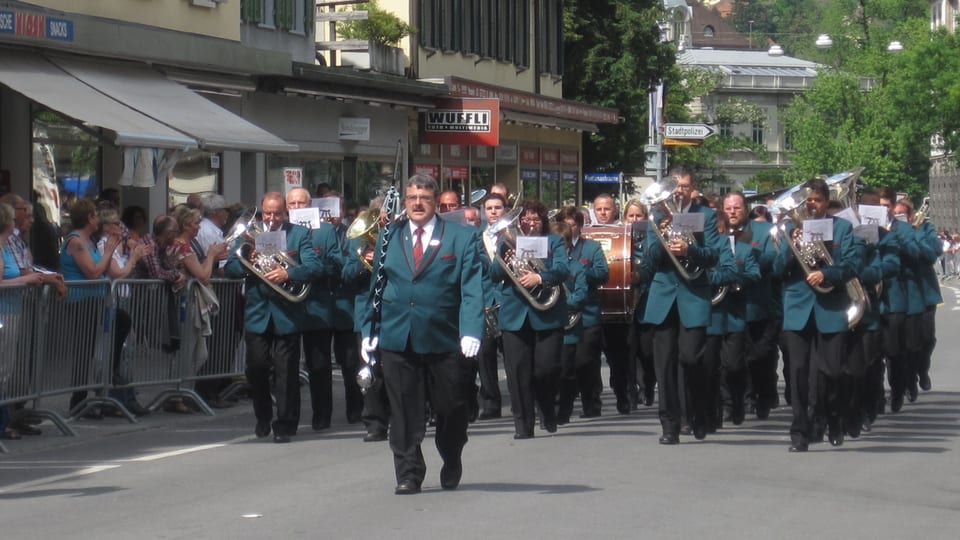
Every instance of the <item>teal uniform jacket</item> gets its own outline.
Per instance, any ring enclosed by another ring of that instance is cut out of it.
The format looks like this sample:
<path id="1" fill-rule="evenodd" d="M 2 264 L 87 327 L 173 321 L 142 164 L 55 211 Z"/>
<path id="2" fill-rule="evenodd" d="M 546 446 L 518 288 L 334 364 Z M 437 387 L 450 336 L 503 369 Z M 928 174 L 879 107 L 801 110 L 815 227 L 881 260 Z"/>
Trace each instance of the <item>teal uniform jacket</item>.
<path id="1" fill-rule="evenodd" d="M 312 246 L 319 260 L 319 269 L 312 283 L 311 290 L 304 302 L 306 308 L 307 316 L 304 327 L 304 331 L 327 329 L 332 329 L 337 325 L 336 308 L 336 301 L 340 286 L 340 276 L 343 262 L 341 248 L 336 230 L 332 224 L 321 223 L 319 228 L 310 231 Z"/>
<path id="2" fill-rule="evenodd" d="M 710 323 L 711 287 L 705 271 L 693 282 L 687 282 L 678 272 L 652 228 L 661 221 L 661 216 L 655 215 L 648 228 L 644 256 L 655 273 L 650 286 L 642 323 L 658 325 L 664 321 L 676 302 L 681 324 L 686 328 L 708 327 Z M 689 246 L 687 257 L 695 264 L 703 268 L 722 267 L 733 264 L 733 258 L 727 240 L 717 232 L 716 214 L 714 210 L 694 204 L 689 211 L 704 213 L 704 232 L 695 234 L 697 242 Z"/>
<path id="3" fill-rule="evenodd" d="M 550 310 L 542 311 L 532 308 L 526 298 L 517 291 L 518 285 L 508 278 L 506 272 L 499 263 L 493 262 L 490 267 L 490 275 L 493 282 L 499 284 L 502 302 L 499 312 L 499 326 L 502 331 L 519 331 L 527 320 L 532 329 L 538 331 L 564 328 L 567 318 L 567 310 L 565 301 L 562 294 L 559 301 Z M 566 280 L 568 272 L 567 265 L 567 252 L 562 238 L 555 234 L 548 234 L 548 257 L 540 259 L 545 269 L 540 273 L 544 287 L 559 286 Z M 501 255 L 505 250 L 505 245 L 500 245 Z"/>
<path id="4" fill-rule="evenodd" d="M 587 295 L 581 309 L 581 319 L 584 327 L 592 327 L 601 325 L 601 311 L 599 287 L 607 282 L 609 278 L 609 267 L 601 246 L 597 241 L 584 238 L 580 238 L 571 250 L 568 265 L 570 274 L 578 273 L 582 267 L 588 290 Z"/>
<path id="5" fill-rule="evenodd" d="M 915 229 L 907 222 L 894 221 L 894 225 L 901 242 L 901 261 L 903 265 L 901 273 L 906 299 L 906 314 L 911 315 L 917 315 L 923 313 L 926 309 L 926 304 L 924 299 L 919 276 L 920 268 L 926 264 L 922 253 L 918 235 Z"/>
<path id="6" fill-rule="evenodd" d="M 907 307 L 906 290 L 903 277 L 904 271 L 901 255 L 901 241 L 898 232 L 898 224 L 900 225 L 899 230 L 903 231 L 906 225 L 901 222 L 895 222 L 890 230 L 880 229 L 877 248 L 880 254 L 880 262 L 883 272 L 883 285 L 880 300 L 880 311 L 882 315 L 899 313 L 900 314 L 906 313 Z"/>
<path id="7" fill-rule="evenodd" d="M 868 243 L 858 238 L 858 249 L 863 251 L 862 264 L 858 269 L 857 274 L 870 301 L 870 305 L 859 325 L 865 329 L 871 331 L 880 329 L 880 316 L 881 304 L 876 292 L 877 286 L 883 282 L 883 256 L 877 244 Z"/>
<path id="8" fill-rule="evenodd" d="M 783 276 L 783 331 L 799 331 L 804 329 L 812 313 L 818 332 L 823 333 L 847 332 L 848 328 L 846 311 L 849 305 L 849 298 L 845 289 L 845 283 L 855 276 L 857 255 L 852 226 L 849 222 L 841 218 L 832 217 L 833 223 L 833 241 L 824 242 L 834 261 L 833 265 L 818 268 L 823 272 L 825 281 L 833 285 L 833 290 L 828 293 L 818 293 L 805 281 L 806 275 L 795 260 L 786 240 L 782 242 L 775 264 L 774 272 Z M 787 238 L 791 237 L 794 226 L 787 225 Z"/>
<path id="9" fill-rule="evenodd" d="M 943 302 L 938 279 L 934 266 L 942 253 L 942 243 L 933 226 L 930 222 L 925 222 L 915 231 L 920 249 L 920 259 L 922 263 L 917 270 L 918 277 L 923 298 L 926 307 L 936 306 Z"/>
<path id="10" fill-rule="evenodd" d="M 752 245 L 744 242 L 736 242 L 733 253 L 734 259 L 734 266 L 712 269 L 707 272 L 712 287 L 725 285 L 729 287 L 726 295 L 718 304 L 711 307 L 711 323 L 707 329 L 707 335 L 724 335 L 730 333 L 744 332 L 746 328 L 747 300 L 747 291 L 751 290 L 761 279 L 760 267 L 756 259 L 756 252 Z M 733 290 L 736 285 L 740 286 L 740 291 Z"/>
<path id="11" fill-rule="evenodd" d="M 236 253 L 237 248 L 244 239 L 238 239 L 234 245 L 224 269 L 227 276 L 234 278 L 245 277 L 245 330 L 252 333 L 262 334 L 270 330 L 279 335 L 288 335 L 302 332 L 305 326 L 307 315 L 305 301 L 297 303 L 286 300 L 263 280 L 247 271 L 246 267 L 241 264 Z M 290 281 L 311 282 L 321 272 L 321 264 L 319 258 L 313 248 L 309 230 L 299 225 L 284 223 L 281 229 L 286 232 L 286 240 L 287 254 L 298 264 L 287 269 Z"/>
<path id="12" fill-rule="evenodd" d="M 744 226 L 742 231 L 737 237 L 738 242 L 743 242 L 750 245 L 754 253 L 754 257 L 762 277 L 748 288 L 744 288 L 742 293 L 745 300 L 745 321 L 751 322 L 767 320 L 778 315 L 781 308 L 779 299 L 774 295 L 772 281 L 773 268 L 777 253 L 777 249 L 772 236 L 773 225 L 767 222 L 753 221 L 748 221 Z"/>
<path id="13" fill-rule="evenodd" d="M 413 240 L 408 221 L 403 220 L 390 225 L 391 237 L 384 263 L 387 281 L 382 300 L 382 310 L 377 333 L 380 348 L 392 351 L 405 351 L 409 347 L 412 352 L 422 354 L 440 354 L 460 351 L 460 337 L 467 336 L 481 339 L 483 326 L 483 298 L 481 245 L 476 228 L 463 226 L 438 217 L 431 238 L 423 238 L 424 250 L 419 268 L 415 268 L 413 256 Z M 373 308 L 371 303 L 365 311 L 362 335 L 371 337 L 373 330 Z M 376 253 L 380 252 L 385 229 L 378 237 Z M 378 257 L 375 261 L 372 275 L 376 276 L 381 262 Z M 375 285 L 375 277 L 371 282 L 371 296 Z"/>
<path id="14" fill-rule="evenodd" d="M 631 232 L 632 241 L 631 282 L 635 302 L 634 320 L 638 323 L 643 323 L 643 319 L 649 294 L 649 290 L 654 274 L 653 270 L 644 254 L 644 246 L 647 236 L 647 221 L 633 224 Z"/>
<path id="15" fill-rule="evenodd" d="M 346 241 L 344 252 L 344 262 L 341 274 L 341 290 L 344 295 L 348 295 L 351 300 L 349 308 L 352 312 L 349 317 L 352 322 L 354 332 L 361 333 L 363 320 L 371 300 L 371 273 L 356 254 L 358 249 L 365 243 L 363 237 Z"/>
<path id="16" fill-rule="evenodd" d="M 569 293 L 566 297 L 568 315 L 580 311 L 581 317 L 572 328 L 565 328 L 563 342 L 565 344 L 578 344 L 584 328 L 583 312 L 590 293 L 590 288 L 586 276 L 585 268 L 581 266 L 573 272 L 572 269 L 565 282 L 566 286 Z"/>

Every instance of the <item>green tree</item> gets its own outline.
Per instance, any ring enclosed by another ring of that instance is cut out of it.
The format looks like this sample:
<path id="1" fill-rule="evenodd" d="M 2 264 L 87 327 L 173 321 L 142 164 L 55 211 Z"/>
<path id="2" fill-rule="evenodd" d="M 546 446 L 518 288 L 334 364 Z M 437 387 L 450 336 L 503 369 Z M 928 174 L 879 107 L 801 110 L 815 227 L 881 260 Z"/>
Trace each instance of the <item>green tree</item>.
<path id="1" fill-rule="evenodd" d="M 356 39 L 369 41 L 383 45 L 394 46 L 398 45 L 401 39 L 415 33 L 416 29 L 394 14 L 383 9 L 374 1 L 363 5 L 362 10 L 368 11 L 367 19 L 342 21 L 337 24 L 337 32 L 343 39 Z"/>
<path id="2" fill-rule="evenodd" d="M 583 165 L 585 171 L 642 171 L 645 159 L 644 149 L 647 139 L 648 92 L 674 62 L 674 47 L 660 42 L 660 31 L 657 24 L 662 14 L 661 2 L 657 0 L 599 0 L 591 2 L 564 0 L 564 15 L 565 65 L 562 94 L 568 99 L 618 109 L 624 121 L 615 125 L 601 125 L 597 133 L 585 134 L 583 144 Z"/>

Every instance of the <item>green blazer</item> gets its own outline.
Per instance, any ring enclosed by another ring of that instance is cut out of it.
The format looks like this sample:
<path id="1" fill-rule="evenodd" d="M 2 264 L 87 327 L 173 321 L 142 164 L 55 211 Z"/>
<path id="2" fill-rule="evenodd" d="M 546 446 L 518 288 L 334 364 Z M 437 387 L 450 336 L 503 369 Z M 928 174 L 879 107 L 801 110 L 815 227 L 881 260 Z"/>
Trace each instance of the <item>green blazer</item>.
<path id="1" fill-rule="evenodd" d="M 733 254 L 735 259 L 735 265 L 731 268 L 716 268 L 708 271 L 708 277 L 712 287 L 725 285 L 729 287 L 726 296 L 718 304 L 711 307 L 711 322 L 707 329 L 707 335 L 724 335 L 730 333 L 744 332 L 746 330 L 747 298 L 750 290 L 755 287 L 761 279 L 760 269 L 755 256 L 756 252 L 750 244 L 736 241 Z M 741 291 L 735 290 L 735 286 L 739 286 Z"/>
<path id="2" fill-rule="evenodd" d="M 572 275 L 582 269 L 588 289 L 581 310 L 581 321 L 584 327 L 593 327 L 601 324 L 601 312 L 599 287 L 607 282 L 609 278 L 609 267 L 605 256 L 599 242 L 581 237 L 571 251 L 568 262 L 568 270 Z"/>
<path id="3" fill-rule="evenodd" d="M 711 299 L 711 287 L 706 271 L 690 283 L 679 274 L 653 229 L 663 219 L 657 214 L 651 216 L 644 248 L 646 260 L 655 273 L 650 286 L 642 323 L 658 325 L 664 321 L 676 302 L 681 324 L 686 328 L 708 327 L 710 323 Z M 715 210 L 694 204 L 689 211 L 704 213 L 704 232 L 695 234 L 697 241 L 688 248 L 688 257 L 694 263 L 705 269 L 721 266 L 728 270 L 733 263 L 733 258 L 727 239 L 718 233 Z"/>
<path id="4" fill-rule="evenodd" d="M 379 337 L 379 347 L 391 351 L 405 351 L 409 347 L 415 354 L 452 353 L 460 350 L 460 338 L 464 336 L 482 339 L 484 305 L 481 260 L 482 243 L 478 237 L 478 229 L 446 221 L 438 216 L 431 239 L 423 239 L 426 244 L 419 268 L 415 268 L 413 257 L 413 240 L 407 219 L 390 225 L 391 238 L 383 265 L 386 273 L 386 283 L 383 295 L 381 318 L 376 333 Z M 362 333 L 365 337 L 373 334 L 373 309 L 370 303 L 365 311 Z M 375 253 L 380 253 L 385 230 L 380 232 Z M 375 260 L 373 276 L 377 275 L 381 261 Z M 371 281 L 371 299 L 376 280 L 375 276 Z"/>
<path id="5" fill-rule="evenodd" d="M 901 257 L 901 234 L 910 226 L 901 222 L 894 222 L 890 230 L 880 229 L 877 249 L 880 255 L 880 263 L 882 270 L 883 287 L 880 297 L 880 314 L 907 313 L 907 302 L 904 278 L 904 269 Z"/>
<path id="6" fill-rule="evenodd" d="M 319 270 L 312 283 L 310 294 L 304 302 L 307 313 L 307 318 L 304 330 L 332 329 L 337 325 L 336 308 L 336 302 L 340 286 L 340 277 L 343 261 L 342 251 L 336 230 L 332 224 L 322 223 L 319 228 L 310 231 L 311 241 L 314 250 L 319 260 Z"/>
<path id="7" fill-rule="evenodd" d="M 519 331 L 528 319 L 532 329 L 537 331 L 564 328 L 567 318 L 567 308 L 563 294 L 554 307 L 545 311 L 535 310 L 517 290 L 517 286 L 509 278 L 500 264 L 495 261 L 490 265 L 490 276 L 494 283 L 499 283 L 502 304 L 499 311 L 499 325 L 502 331 Z M 548 258 L 540 259 L 545 269 L 540 273 L 544 286 L 560 286 L 566 279 L 568 274 L 567 263 L 567 252 L 562 238 L 555 234 L 548 234 Z M 506 247 L 502 245 L 497 248 L 502 250 Z"/>
<path id="8" fill-rule="evenodd" d="M 224 268 L 226 276 L 236 278 L 245 278 L 245 330 L 252 333 L 263 334 L 269 329 L 280 335 L 287 335 L 302 332 L 305 327 L 307 316 L 305 302 L 294 303 L 283 298 L 260 278 L 248 272 L 245 266 L 240 263 L 236 251 L 243 239 L 237 239 Z M 301 226 L 284 222 L 282 229 L 286 232 L 287 254 L 299 264 L 288 269 L 289 279 L 298 282 L 311 282 L 321 271 L 322 267 L 319 258 L 313 248 L 309 230 Z"/>
<path id="9" fill-rule="evenodd" d="M 742 293 L 745 304 L 745 321 L 750 322 L 766 320 L 779 315 L 780 306 L 779 299 L 775 297 L 773 293 L 772 276 L 774 263 L 777 254 L 777 250 L 771 234 L 773 227 L 771 223 L 750 220 L 746 223 L 737 237 L 738 243 L 746 243 L 753 249 L 753 257 L 757 263 L 761 278 L 748 288 L 744 288 Z"/>
<path id="10" fill-rule="evenodd" d="M 922 263 L 917 270 L 917 274 L 923 299 L 926 307 L 933 307 L 943 302 L 938 279 L 934 266 L 942 253 L 942 243 L 933 225 L 929 222 L 925 222 L 916 230 Z"/>
<path id="11" fill-rule="evenodd" d="M 833 258 L 834 264 L 822 268 L 825 280 L 834 286 L 830 293 L 818 293 L 805 282 L 806 276 L 795 259 L 786 241 L 782 242 L 775 264 L 775 272 L 783 276 L 783 331 L 800 331 L 805 327 L 812 313 L 818 331 L 822 333 L 846 332 L 848 328 L 846 311 L 849 303 L 844 284 L 856 274 L 857 255 L 852 226 L 849 222 L 841 218 L 833 217 L 833 240 L 824 243 Z M 794 228 L 791 223 L 787 228 L 787 238 L 791 235 Z"/>

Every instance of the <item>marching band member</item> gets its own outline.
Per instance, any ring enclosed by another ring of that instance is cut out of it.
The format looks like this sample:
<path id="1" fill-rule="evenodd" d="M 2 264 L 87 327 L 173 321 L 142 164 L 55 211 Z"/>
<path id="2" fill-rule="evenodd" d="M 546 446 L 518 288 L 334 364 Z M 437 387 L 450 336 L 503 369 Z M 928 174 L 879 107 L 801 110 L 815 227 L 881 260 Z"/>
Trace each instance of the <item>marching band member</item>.
<path id="1" fill-rule="evenodd" d="M 485 332 L 478 364 L 480 381 L 481 411 L 478 418 L 482 420 L 500 418 L 502 405 L 498 371 L 498 353 L 503 354 L 502 341 L 498 331 L 490 328 L 490 332 Z M 484 263 L 488 271 L 484 272 L 485 286 L 485 310 L 493 310 L 489 317 L 498 317 L 497 311 L 502 302 L 499 286 L 494 286 L 489 275 L 489 266 L 493 263 L 497 245 L 496 237 L 487 233 L 487 229 L 499 221 L 505 215 L 507 203 L 505 196 L 497 193 L 490 193 L 483 201 L 484 216 L 487 226 L 481 236 L 484 246 Z"/>
<path id="2" fill-rule="evenodd" d="M 562 296 L 551 309 L 536 310 L 517 288 L 529 290 L 559 287 L 567 277 L 566 252 L 561 237 L 548 233 L 547 211 L 542 202 L 527 199 L 521 203 L 522 212 L 519 219 L 522 234 L 526 236 L 547 236 L 547 257 L 538 259 L 543 268 L 538 272 L 526 270 L 519 276 L 508 276 L 509 270 L 498 263 L 491 265 L 490 274 L 492 281 L 501 283 L 502 303 L 499 314 L 499 322 L 502 335 L 507 380 L 516 431 L 514 439 L 528 439 L 534 437 L 535 404 L 539 406 L 543 421 L 542 428 L 551 434 L 557 430 L 556 402 L 566 309 Z M 504 243 L 498 246 L 499 257 L 505 262 L 522 255 Z"/>
<path id="3" fill-rule="evenodd" d="M 301 335 L 306 369 L 309 376 L 312 415 L 311 426 L 316 432 L 329 428 L 332 414 L 332 387 L 331 354 L 336 291 L 340 288 L 339 278 L 342 266 L 341 249 L 336 231 L 331 223 L 320 223 L 319 227 L 309 231 L 313 249 L 320 262 L 307 299 L 303 301 L 306 311 Z M 303 188 L 293 188 L 287 193 L 286 200 L 287 209 L 308 208 L 311 204 L 310 192 Z"/>
<path id="4" fill-rule="evenodd" d="M 565 283 L 567 295 L 566 299 L 568 320 L 564 329 L 563 344 L 557 413 L 557 425 L 563 425 L 569 423 L 574 401 L 578 390 L 578 384 L 576 368 L 576 359 L 578 344 L 582 336 L 583 328 L 582 313 L 584 302 L 588 294 L 588 288 L 584 270 L 582 266 L 575 269 L 568 264 L 569 273 Z M 556 221 L 551 224 L 550 232 L 561 236 L 567 249 L 568 257 L 573 247 L 572 240 L 572 233 L 570 227 L 562 221 Z M 593 388 L 593 379 L 588 377 L 589 389 Z M 576 316 L 576 320 L 572 325 L 569 320 Z M 583 404 L 588 402 L 582 399 Z"/>
<path id="5" fill-rule="evenodd" d="M 703 348 L 706 336 L 705 331 L 710 321 L 710 284 L 705 274 L 692 281 L 686 281 L 668 256 L 666 250 L 676 257 L 686 257 L 691 263 L 703 268 L 707 268 L 730 262 L 732 258 L 723 238 L 718 234 L 715 211 L 693 202 L 692 195 L 696 187 L 692 172 L 683 166 L 672 171 L 678 185 L 671 196 L 676 198 L 680 213 L 703 213 L 703 231 L 694 233 L 695 243 L 689 243 L 682 239 L 671 239 L 666 246 L 662 245 L 654 229 L 663 225 L 666 217 L 661 211 L 655 211 L 653 223 L 648 226 L 645 255 L 654 273 L 642 323 L 654 325 L 653 346 L 657 380 L 660 388 L 659 415 L 662 428 L 661 444 L 678 444 L 681 418 L 681 395 L 679 377 L 682 365 L 686 385 L 695 406 L 693 413 L 693 433 L 698 440 L 706 437 L 706 428 L 705 373 L 703 363 Z"/>
<path id="6" fill-rule="evenodd" d="M 706 331 L 705 362 L 708 380 L 706 401 L 709 406 L 706 416 L 707 432 L 712 432 L 722 425 L 720 394 L 721 384 L 728 391 L 731 401 L 731 420 L 734 425 L 741 425 L 745 416 L 745 402 L 747 378 L 746 350 L 746 292 L 756 285 L 761 276 L 759 266 L 754 255 L 754 249 L 750 244 L 736 240 L 724 211 L 720 209 L 717 213 L 718 231 L 726 238 L 730 239 L 728 248 L 734 255 L 735 266 L 720 267 L 708 270 L 708 277 L 713 288 L 727 286 L 725 297 L 711 307 L 711 322 Z"/>
<path id="7" fill-rule="evenodd" d="M 565 363 L 561 373 L 559 417 L 563 424 L 569 421 L 575 396 L 579 392 L 585 418 L 600 416 L 601 412 L 596 405 L 601 398 L 597 393 L 596 383 L 601 365 L 601 349 L 602 339 L 600 299 L 598 287 L 606 283 L 609 276 L 609 267 L 599 242 L 581 237 L 583 214 L 574 206 L 562 208 L 555 218 L 558 223 L 564 223 L 570 236 L 570 247 L 568 251 L 568 287 L 571 291 L 578 274 L 582 272 L 587 286 L 587 295 L 582 300 L 579 335 L 574 338 L 567 333 L 564 339 L 565 344 L 576 343 L 575 353 L 571 363 Z"/>
<path id="8" fill-rule="evenodd" d="M 257 438 L 267 437 L 273 430 L 275 443 L 287 443 L 297 431 L 300 411 L 299 366 L 300 348 L 300 335 L 305 325 L 306 311 L 304 307 L 287 300 L 274 291 L 264 280 L 278 285 L 287 281 L 310 282 L 321 273 L 321 262 L 313 247 L 308 229 L 288 222 L 284 196 L 277 192 L 268 192 L 263 197 L 260 207 L 265 231 L 284 231 L 287 254 L 298 264 L 274 269 L 259 277 L 250 274 L 238 259 L 237 248 L 245 239 L 238 239 L 232 249 L 224 270 L 229 277 L 246 277 L 245 338 L 247 350 L 246 374 L 257 421 L 255 431 Z M 273 400 L 271 396 L 271 373 L 273 377 L 272 389 L 277 403 L 276 420 L 273 420 Z"/>
<path id="9" fill-rule="evenodd" d="M 908 313 L 909 304 L 908 281 L 909 267 L 919 256 L 919 247 L 914 240 L 910 225 L 895 218 L 896 200 L 896 191 L 892 188 L 885 188 L 880 191 L 880 205 L 887 208 L 889 224 L 881 242 L 882 248 L 897 253 L 900 264 L 895 275 L 885 275 L 883 290 L 881 298 L 883 313 L 884 341 L 883 346 L 887 360 L 887 376 L 890 389 L 890 403 L 892 412 L 898 412 L 902 407 L 904 394 L 906 390 L 909 355 L 908 350 L 908 342 L 911 336 L 908 327 Z M 878 412 L 883 412 L 884 405 L 882 398 L 878 406 Z"/>
<path id="10" fill-rule="evenodd" d="M 910 390 L 915 400 L 916 392 L 915 381 L 919 381 L 919 388 L 928 392 L 931 388 L 930 371 L 932 354 L 936 344 L 936 331 L 935 327 L 936 307 L 943 301 L 938 280 L 934 266 L 942 254 L 943 246 L 932 223 L 922 216 L 923 221 L 916 225 L 915 231 L 920 249 L 920 264 L 916 271 L 924 301 L 925 309 L 920 318 L 919 329 L 920 350 L 914 366 L 915 373 L 911 376 Z M 905 204 L 909 222 L 914 223 L 917 216 L 910 204 Z"/>
<path id="11" fill-rule="evenodd" d="M 745 343 L 746 365 L 749 371 L 748 399 L 754 400 L 757 418 L 766 419 L 771 409 L 777 406 L 778 401 L 777 378 L 778 342 L 780 331 L 780 301 L 774 293 L 772 271 L 777 252 L 770 233 L 773 226 L 770 222 L 750 220 L 744 194 L 732 191 L 723 198 L 723 209 L 729 221 L 730 233 L 737 242 L 749 245 L 754 250 L 754 257 L 759 266 L 761 279 L 742 290 L 741 294 L 745 304 L 745 320 L 746 324 Z"/>
<path id="12" fill-rule="evenodd" d="M 636 404 L 637 398 L 635 377 L 631 375 L 630 370 L 628 339 L 630 325 L 623 322 L 606 321 L 601 324 L 602 334 L 600 342 L 601 350 L 607 361 L 610 371 L 609 384 L 616 397 L 616 407 L 619 413 L 627 414 L 632 410 L 631 401 Z M 620 226 L 618 211 L 613 197 L 608 194 L 600 194 L 593 200 L 593 212 L 596 218 L 594 225 Z M 595 373 L 599 382 L 596 394 L 597 399 L 596 412 L 600 409 L 599 393 L 602 388 L 602 380 L 600 376 L 600 366 L 597 362 Z"/>
<path id="13" fill-rule="evenodd" d="M 787 243 L 793 241 L 796 228 L 789 224 L 786 229 L 788 237 L 783 240 L 774 267 L 776 273 L 783 275 L 783 320 L 784 340 L 790 360 L 793 419 L 791 426 L 791 452 L 805 452 L 814 431 L 809 413 L 811 378 L 815 379 L 817 391 L 815 398 L 816 415 L 827 419 L 830 443 L 835 446 L 843 444 L 845 412 L 840 381 L 845 359 L 845 343 L 848 326 L 846 311 L 849 301 L 843 284 L 854 277 L 856 252 L 851 225 L 848 221 L 835 217 L 828 217 L 829 189 L 824 179 L 815 178 L 804 183 L 809 192 L 805 204 L 809 214 L 815 218 L 831 220 L 832 226 L 832 240 L 823 242 L 833 257 L 833 265 L 819 267 L 806 274 L 797 263 Z M 834 287 L 830 292 L 818 293 L 812 288 L 831 283 Z"/>
<path id="14" fill-rule="evenodd" d="M 650 407 L 653 403 L 657 381 L 653 353 L 653 326 L 642 322 L 648 298 L 649 288 L 653 275 L 649 262 L 644 256 L 644 246 L 647 232 L 648 216 L 646 207 L 639 200 L 632 200 L 627 203 L 625 210 L 625 221 L 631 224 L 631 287 L 633 294 L 634 314 L 629 341 L 631 350 L 630 361 L 633 365 L 631 373 L 637 381 L 644 405 Z"/>
<path id="15" fill-rule="evenodd" d="M 365 312 L 361 350 L 368 363 L 377 349 L 391 409 L 390 446 L 393 453 L 398 496 L 419 493 L 427 470 L 420 447 L 426 432 L 425 408 L 428 401 L 436 417 L 436 445 L 444 463 L 439 475 L 442 489 L 454 489 L 459 485 L 462 473 L 461 452 L 467 441 L 468 401 L 475 375 L 473 361 L 479 350 L 483 322 L 482 273 L 478 230 L 439 219 L 436 214 L 439 190 L 435 179 L 425 175 L 414 175 L 407 180 L 403 197 L 407 218 L 391 224 L 380 233 L 374 252 L 380 254 L 375 260 L 371 290 L 374 300 Z M 375 304 L 382 306 L 377 324 Z M 385 246 L 384 237 L 391 238 Z"/>

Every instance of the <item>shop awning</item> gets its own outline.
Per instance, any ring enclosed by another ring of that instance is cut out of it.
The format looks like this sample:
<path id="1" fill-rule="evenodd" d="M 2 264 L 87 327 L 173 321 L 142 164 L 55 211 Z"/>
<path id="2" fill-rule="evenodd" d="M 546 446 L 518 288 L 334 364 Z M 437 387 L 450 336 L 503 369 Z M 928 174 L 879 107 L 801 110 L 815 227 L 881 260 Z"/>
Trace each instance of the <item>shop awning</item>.
<path id="1" fill-rule="evenodd" d="M 26 97 L 60 113 L 94 127 L 100 127 L 113 133 L 113 143 L 119 146 L 132 146 L 183 149 L 197 148 L 197 141 L 100 92 L 75 78 L 41 56 L 24 51 L 11 51 L 0 51 L 0 82 Z"/>
<path id="2" fill-rule="evenodd" d="M 501 120 L 533 126 L 552 128 L 594 133 L 599 130 L 597 124 L 561 118 L 544 116 L 518 112 L 501 108 Z"/>
<path id="3" fill-rule="evenodd" d="M 201 96 L 184 86 L 168 79 L 158 72 L 144 65 L 70 57 L 51 56 L 50 60 L 74 77 L 118 101 L 156 120 L 194 137 L 202 148 L 213 150 L 232 150 L 270 152 L 297 152 L 298 146 L 290 144 Z"/>

